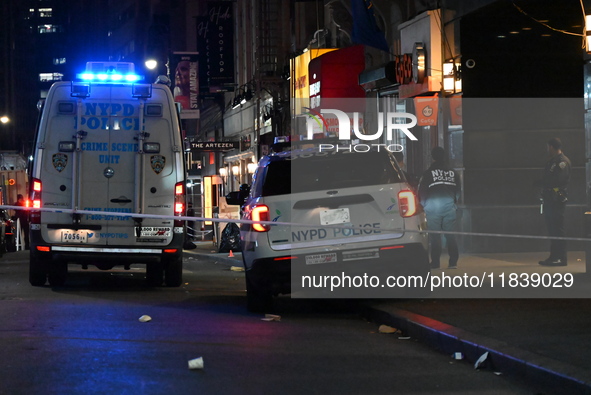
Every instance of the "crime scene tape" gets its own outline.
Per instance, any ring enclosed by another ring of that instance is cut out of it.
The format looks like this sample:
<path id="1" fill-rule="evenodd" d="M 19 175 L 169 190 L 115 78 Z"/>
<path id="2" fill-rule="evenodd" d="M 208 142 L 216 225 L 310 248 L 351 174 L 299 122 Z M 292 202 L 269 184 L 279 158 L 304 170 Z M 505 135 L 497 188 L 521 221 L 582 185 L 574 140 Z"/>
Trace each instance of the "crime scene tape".
<path id="1" fill-rule="evenodd" d="M 242 219 L 220 218 L 214 218 L 191 216 L 180 216 L 149 214 L 135 213 L 127 213 L 108 211 L 101 211 L 77 209 L 72 209 L 36 208 L 7 205 L 0 205 L 0 209 L 15 210 L 27 210 L 33 212 L 48 212 L 72 214 L 80 214 L 93 215 L 100 214 L 115 215 L 119 217 L 140 218 L 149 218 L 188 221 L 207 221 L 223 223 L 250 224 L 258 224 L 274 226 L 282 226 L 312 228 L 328 228 L 351 229 L 351 226 L 344 224 L 327 225 L 315 224 L 307 224 L 287 222 L 271 221 L 255 221 Z M 470 232 L 429 230 L 425 229 L 380 228 L 380 231 L 386 233 L 406 233 L 454 235 L 462 236 L 493 237 L 547 240 L 555 240 L 576 241 L 591 242 L 591 238 L 577 237 L 555 237 L 535 235 L 504 234 L 496 233 Z"/>

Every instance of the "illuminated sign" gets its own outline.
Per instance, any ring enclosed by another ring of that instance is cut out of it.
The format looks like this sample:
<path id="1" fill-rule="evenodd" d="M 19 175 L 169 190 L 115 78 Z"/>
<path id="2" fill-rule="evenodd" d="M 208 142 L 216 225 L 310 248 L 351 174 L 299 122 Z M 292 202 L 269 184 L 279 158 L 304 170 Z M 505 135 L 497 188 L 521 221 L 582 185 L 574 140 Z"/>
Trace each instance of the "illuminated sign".
<path id="1" fill-rule="evenodd" d="M 292 92 L 292 97 L 299 98 L 309 98 L 309 93 L 308 89 L 309 83 L 309 75 L 308 68 L 310 61 L 326 53 L 331 52 L 336 50 L 336 48 L 329 49 L 311 49 L 292 60 L 292 68 L 294 71 L 294 77 L 293 75 L 294 83 Z"/>
<path id="2" fill-rule="evenodd" d="M 190 146 L 192 150 L 220 151 L 224 151 L 228 150 L 237 149 L 241 146 L 239 142 L 190 142 Z"/>
<path id="3" fill-rule="evenodd" d="M 404 84 L 415 83 L 422 84 L 426 75 L 426 51 L 423 43 L 414 43 L 413 53 L 399 55 L 395 57 L 394 64 L 396 83 L 403 85 Z"/>
<path id="4" fill-rule="evenodd" d="M 204 210 L 204 218 L 213 218 L 213 199 L 212 176 L 205 176 L 203 178 L 204 206 L 203 204 Z M 207 225 L 211 225 L 214 223 L 211 221 L 205 221 L 204 224 Z"/>

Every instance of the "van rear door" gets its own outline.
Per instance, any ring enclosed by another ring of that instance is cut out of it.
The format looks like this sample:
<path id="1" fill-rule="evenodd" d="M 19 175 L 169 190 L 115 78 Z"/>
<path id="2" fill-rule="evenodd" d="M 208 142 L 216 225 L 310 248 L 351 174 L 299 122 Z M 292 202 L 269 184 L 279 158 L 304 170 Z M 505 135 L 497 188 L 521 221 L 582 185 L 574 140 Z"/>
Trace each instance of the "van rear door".
<path id="1" fill-rule="evenodd" d="M 43 224 L 50 224 L 42 229 L 44 239 L 51 243 L 88 244 L 99 246 L 167 246 L 172 240 L 175 221 L 168 219 L 133 217 L 132 213 L 174 216 L 174 186 L 183 179 L 184 172 L 180 147 L 180 135 L 177 116 L 168 87 L 153 85 L 151 98 L 133 98 L 130 85 L 93 84 L 89 97 L 73 100 L 70 94 L 71 85 L 55 84 L 48 105 L 55 107 L 47 110 L 50 118 L 41 140 L 43 149 L 43 195 L 47 208 L 70 208 L 97 212 L 81 214 L 73 219 L 71 214 L 42 212 Z M 63 151 L 61 142 L 77 142 L 79 150 Z"/>

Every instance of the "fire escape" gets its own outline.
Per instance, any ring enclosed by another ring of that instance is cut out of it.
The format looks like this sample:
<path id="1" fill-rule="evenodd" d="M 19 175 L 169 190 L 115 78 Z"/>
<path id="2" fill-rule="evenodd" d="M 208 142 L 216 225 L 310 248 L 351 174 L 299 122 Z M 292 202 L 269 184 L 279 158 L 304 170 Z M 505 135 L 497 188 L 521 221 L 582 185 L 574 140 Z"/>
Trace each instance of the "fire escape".
<path id="1" fill-rule="evenodd" d="M 286 39 L 282 26 L 288 23 L 285 19 L 284 7 L 288 7 L 290 1 L 268 0 L 258 0 L 258 17 L 256 52 L 256 79 L 259 90 L 264 91 L 272 97 L 273 103 L 271 113 L 274 135 L 285 133 L 284 125 L 289 125 L 288 112 L 289 104 L 284 101 L 289 99 L 288 85 L 282 74 L 287 52 L 284 43 Z"/>

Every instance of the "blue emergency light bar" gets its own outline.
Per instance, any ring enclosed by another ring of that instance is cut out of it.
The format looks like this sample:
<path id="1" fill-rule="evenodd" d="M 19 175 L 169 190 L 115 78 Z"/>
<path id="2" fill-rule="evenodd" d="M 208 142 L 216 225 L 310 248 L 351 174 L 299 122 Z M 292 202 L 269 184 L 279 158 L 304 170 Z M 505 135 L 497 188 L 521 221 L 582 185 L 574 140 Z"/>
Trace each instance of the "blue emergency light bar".
<path id="1" fill-rule="evenodd" d="M 134 83 L 143 80 L 144 77 L 134 73 L 134 64 L 126 62 L 88 62 L 86 65 L 86 71 L 83 73 L 77 74 L 77 78 L 86 82 L 120 83 Z"/>
<path id="2" fill-rule="evenodd" d="M 107 73 L 90 73 L 86 72 L 77 75 L 78 78 L 84 81 L 91 82 L 110 82 L 119 83 L 124 82 L 131 83 L 143 80 L 143 76 L 135 74 L 129 74 Z"/>

